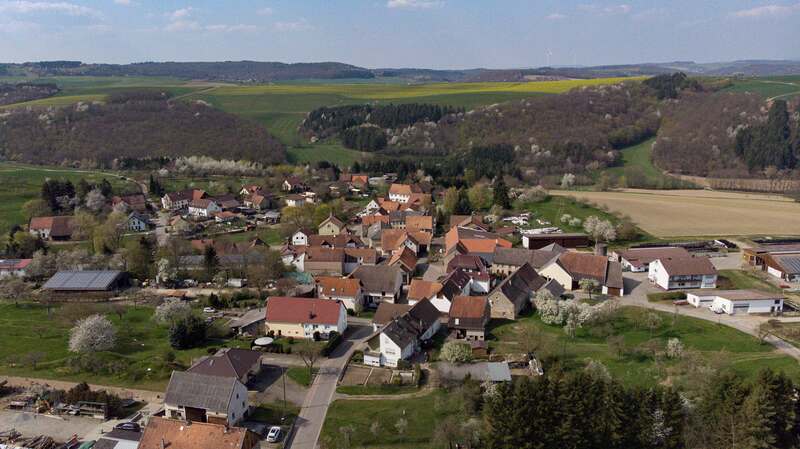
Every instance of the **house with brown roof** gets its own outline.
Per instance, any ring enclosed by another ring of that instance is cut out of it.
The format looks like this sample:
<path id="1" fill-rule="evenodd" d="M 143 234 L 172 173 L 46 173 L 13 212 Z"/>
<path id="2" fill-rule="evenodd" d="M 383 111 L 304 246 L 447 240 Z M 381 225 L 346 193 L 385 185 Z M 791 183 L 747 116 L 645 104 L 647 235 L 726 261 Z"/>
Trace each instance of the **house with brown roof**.
<path id="1" fill-rule="evenodd" d="M 440 312 L 445 314 L 449 313 L 452 301 L 456 296 L 469 296 L 472 292 L 472 279 L 469 274 L 460 269 L 456 269 L 448 274 L 441 282 L 442 286 L 431 300 L 431 302 Z"/>
<path id="2" fill-rule="evenodd" d="M 558 245 L 565 248 L 584 248 L 590 246 L 591 242 L 589 236 L 583 233 L 541 233 L 537 234 L 523 233 L 522 238 L 522 247 L 529 249 L 541 249 L 554 244 Z"/>
<path id="3" fill-rule="evenodd" d="M 403 249 L 395 252 L 391 257 L 387 263 L 390 266 L 397 266 L 403 271 L 403 283 L 408 284 L 415 275 L 418 261 L 416 256 L 410 248 L 404 247 Z"/>
<path id="4" fill-rule="evenodd" d="M 172 211 L 184 209 L 189 206 L 189 203 L 194 200 L 206 198 L 207 196 L 205 191 L 198 189 L 186 189 L 181 191 L 166 193 L 161 199 L 163 209 Z"/>
<path id="5" fill-rule="evenodd" d="M 665 290 L 682 289 L 716 289 L 717 271 L 707 256 L 691 257 L 670 258 L 658 259 L 649 264 L 648 279 L 654 284 Z"/>
<path id="6" fill-rule="evenodd" d="M 378 305 L 372 320 L 373 330 L 376 331 L 388 324 L 395 319 L 407 313 L 413 305 L 411 304 L 396 304 L 385 302 L 383 302 Z"/>
<path id="7" fill-rule="evenodd" d="M 484 222 L 483 216 L 479 215 L 451 215 L 448 222 L 447 231 L 455 227 L 461 227 L 476 230 L 489 231 L 489 227 Z"/>
<path id="8" fill-rule="evenodd" d="M 282 184 L 282 190 L 285 192 L 294 193 L 298 193 L 303 192 L 308 190 L 308 186 L 300 177 L 296 176 L 290 176 L 285 178 Z"/>
<path id="9" fill-rule="evenodd" d="M 179 419 L 185 422 L 210 423 L 232 426 L 243 420 L 249 412 L 248 395 L 246 386 L 236 378 L 210 375 L 187 372 L 173 371 L 165 393 L 164 401 L 165 417 L 172 419 Z"/>
<path id="10" fill-rule="evenodd" d="M 118 196 L 113 196 L 111 200 L 112 206 L 113 208 L 119 204 L 123 204 L 127 207 L 129 211 L 135 211 L 141 213 L 147 212 L 147 201 L 144 195 L 139 193 L 140 194 L 134 194 Z"/>
<path id="11" fill-rule="evenodd" d="M 208 218 L 213 216 L 217 213 L 222 211 L 222 208 L 218 202 L 212 199 L 206 198 L 199 199 L 196 199 L 191 201 L 188 206 L 188 214 L 195 217 Z"/>
<path id="12" fill-rule="evenodd" d="M 384 255 L 392 254 L 402 249 L 403 247 L 407 247 L 413 251 L 415 255 L 421 255 L 427 252 L 432 240 L 432 234 L 426 231 L 409 231 L 402 229 L 383 229 L 381 232 L 381 250 Z"/>
<path id="13" fill-rule="evenodd" d="M 561 248 L 557 251 L 551 251 L 542 249 L 536 250 L 531 250 L 524 248 L 516 248 L 496 247 L 491 267 L 488 267 L 492 275 L 505 277 L 509 275 L 526 263 L 530 264 L 533 268 L 539 270 L 565 250 Z"/>
<path id="14" fill-rule="evenodd" d="M 426 281 L 422 279 L 412 279 L 410 282 L 407 294 L 408 304 L 413 305 L 422 300 L 432 300 L 441 290 L 443 286 L 440 282 L 430 281 Z"/>
<path id="15" fill-rule="evenodd" d="M 800 282 L 800 243 L 769 243 L 750 248 L 743 248 L 742 253 L 744 261 L 750 265 L 784 281 L 791 282 Z"/>
<path id="16" fill-rule="evenodd" d="M 531 303 L 531 301 L 536 292 L 547 284 L 547 280 L 536 272 L 530 265 L 526 263 L 496 286 L 492 292 L 488 295 L 488 299 L 490 307 L 491 318 L 515 320 L 519 314 L 525 310 Z"/>
<path id="17" fill-rule="evenodd" d="M 464 227 L 452 227 L 445 235 L 445 255 L 444 259 L 445 263 L 449 263 L 452 258 L 459 254 L 474 254 L 482 257 L 491 264 L 496 248 L 501 247 L 511 248 L 513 246 L 511 242 L 496 234 Z"/>
<path id="18" fill-rule="evenodd" d="M 584 252 L 569 251 L 563 253 L 540 270 L 539 274 L 557 282 L 567 291 L 572 291 L 580 288 L 580 281 L 584 279 L 593 280 L 603 293 L 611 296 L 624 296 L 624 287 L 621 263 L 614 261 L 610 261 L 608 257 Z"/>
<path id="19" fill-rule="evenodd" d="M 236 348 L 221 348 L 213 356 L 203 357 L 194 362 L 187 372 L 205 375 L 238 379 L 242 384 L 247 385 L 248 382 L 260 373 L 261 369 L 261 352 L 251 350 Z"/>
<path id="20" fill-rule="evenodd" d="M 650 263 L 658 259 L 691 257 L 690 253 L 684 248 L 680 247 L 647 247 L 643 248 L 634 248 L 619 250 L 612 253 L 612 256 L 618 260 L 622 265 L 623 270 L 634 272 L 648 272 Z"/>
<path id="21" fill-rule="evenodd" d="M 415 194 L 419 195 L 424 193 L 421 187 L 417 184 L 406 184 L 392 183 L 388 192 L 388 199 L 391 201 L 403 204 L 411 202 L 412 198 Z"/>
<path id="22" fill-rule="evenodd" d="M 448 273 L 452 272 L 456 270 L 460 270 L 467 274 L 471 279 L 470 290 L 475 294 L 488 294 L 491 288 L 491 278 L 488 263 L 480 256 L 476 254 L 456 254 L 448 263 L 446 269 Z"/>
<path id="23" fill-rule="evenodd" d="M 154 416 L 149 419 L 138 445 L 138 449 L 254 449 L 260 444 L 260 437 L 253 432 L 246 429 L 218 424 L 194 422 L 189 424 L 185 421 L 170 419 Z"/>
<path id="24" fill-rule="evenodd" d="M 321 222 L 318 228 L 318 234 L 326 236 L 338 236 L 346 231 L 345 223 L 340 220 L 336 217 L 331 214 L 328 218 Z"/>
<path id="25" fill-rule="evenodd" d="M 29 223 L 29 233 L 44 240 L 64 241 L 70 240 L 72 236 L 74 227 L 74 216 L 50 216 L 48 217 L 32 217 Z"/>
<path id="26" fill-rule="evenodd" d="M 456 296 L 453 301 L 450 309 L 449 316 L 448 328 L 454 332 L 456 338 L 461 339 L 483 341 L 485 338 L 485 330 L 491 316 L 491 311 L 489 302 L 487 296 Z"/>
<path id="27" fill-rule="evenodd" d="M 405 223 L 404 226 L 406 230 L 413 231 L 424 231 L 432 233 L 434 228 L 433 216 L 429 215 L 416 215 L 406 214 L 404 218 Z"/>
<path id="28" fill-rule="evenodd" d="M 368 307 L 376 307 L 382 302 L 387 302 L 396 303 L 400 296 L 403 284 L 403 272 L 398 266 L 380 265 L 371 266 L 364 265 L 357 267 L 350 277 L 361 281 L 365 299 L 365 305 Z"/>
<path id="29" fill-rule="evenodd" d="M 363 310 L 364 304 L 364 297 L 361 283 L 358 279 L 326 276 L 320 276 L 315 279 L 317 292 L 317 296 L 322 299 L 341 301 L 347 309 L 356 312 Z"/>
<path id="30" fill-rule="evenodd" d="M 363 265 L 367 266 L 376 265 L 378 258 L 377 250 L 367 248 L 332 248 L 311 246 L 305 248 L 297 255 L 301 260 L 292 262 L 301 271 L 314 275 L 323 275 L 340 276 L 352 273 L 354 270 Z"/>
<path id="31" fill-rule="evenodd" d="M 331 331 L 335 331 L 342 335 L 347 327 L 347 315 L 345 305 L 340 301 L 333 301 L 325 299 L 289 297 L 271 297 L 267 299 L 266 312 L 266 328 L 268 333 L 272 333 L 276 336 L 281 336 L 310 339 L 317 335 L 323 339 L 327 339 Z"/>
<path id="32" fill-rule="evenodd" d="M 244 196 L 242 202 L 245 207 L 253 209 L 257 211 L 262 211 L 270 208 L 271 204 L 271 197 L 263 193 L 252 193 Z"/>
<path id="33" fill-rule="evenodd" d="M 384 366 L 397 367 L 400 360 L 407 360 L 413 357 L 420 349 L 424 341 L 431 340 L 441 327 L 439 312 L 429 301 L 421 301 L 412 307 L 405 313 L 391 320 L 366 342 L 367 348 L 364 352 L 364 364 L 372 366 Z"/>
<path id="34" fill-rule="evenodd" d="M 251 184 L 247 185 L 243 185 L 239 192 L 239 196 L 246 197 L 250 195 L 259 194 L 263 192 L 263 187 L 259 185 L 255 184 Z"/>

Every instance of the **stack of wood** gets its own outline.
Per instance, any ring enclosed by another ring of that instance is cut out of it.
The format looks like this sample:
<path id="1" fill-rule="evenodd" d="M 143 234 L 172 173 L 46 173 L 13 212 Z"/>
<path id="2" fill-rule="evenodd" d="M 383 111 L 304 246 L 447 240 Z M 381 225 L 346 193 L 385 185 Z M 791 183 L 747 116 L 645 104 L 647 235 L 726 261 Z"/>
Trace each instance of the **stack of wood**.
<path id="1" fill-rule="evenodd" d="M 34 449 L 58 449 L 59 445 L 50 437 L 46 436 L 39 436 L 31 438 L 22 438 L 22 435 L 14 429 L 11 430 L 0 432 L 0 443 L 7 444 L 11 447 L 17 448 Z"/>

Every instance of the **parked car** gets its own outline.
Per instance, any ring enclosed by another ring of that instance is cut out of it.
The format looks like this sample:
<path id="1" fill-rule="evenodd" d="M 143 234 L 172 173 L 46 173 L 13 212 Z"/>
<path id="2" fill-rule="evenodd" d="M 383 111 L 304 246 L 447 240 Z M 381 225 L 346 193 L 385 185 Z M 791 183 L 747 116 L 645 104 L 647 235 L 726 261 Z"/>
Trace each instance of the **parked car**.
<path id="1" fill-rule="evenodd" d="M 277 426 L 274 426 L 269 429 L 269 431 L 267 435 L 267 442 L 274 443 L 280 441 L 282 434 L 281 428 Z"/>
<path id="2" fill-rule="evenodd" d="M 216 309 L 215 309 L 212 307 L 206 307 L 203 309 L 203 313 L 210 314 L 216 313 Z"/>
<path id="3" fill-rule="evenodd" d="M 119 430 L 123 430 L 137 432 L 141 432 L 141 427 L 138 423 L 132 422 L 124 422 L 118 424 L 114 426 L 114 429 Z"/>

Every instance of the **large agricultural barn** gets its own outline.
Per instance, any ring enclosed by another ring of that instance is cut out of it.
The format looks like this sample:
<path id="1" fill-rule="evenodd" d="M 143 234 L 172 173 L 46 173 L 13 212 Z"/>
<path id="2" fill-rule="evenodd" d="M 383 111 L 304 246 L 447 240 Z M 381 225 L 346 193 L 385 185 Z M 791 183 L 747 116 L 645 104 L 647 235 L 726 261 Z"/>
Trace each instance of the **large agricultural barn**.
<path id="1" fill-rule="evenodd" d="M 42 288 L 47 293 L 52 295 L 56 298 L 71 299 L 85 299 L 89 300 L 104 299 L 114 296 L 118 292 L 130 286 L 129 276 L 125 272 L 113 270 L 92 270 L 90 271 L 59 271 L 48 280 Z"/>

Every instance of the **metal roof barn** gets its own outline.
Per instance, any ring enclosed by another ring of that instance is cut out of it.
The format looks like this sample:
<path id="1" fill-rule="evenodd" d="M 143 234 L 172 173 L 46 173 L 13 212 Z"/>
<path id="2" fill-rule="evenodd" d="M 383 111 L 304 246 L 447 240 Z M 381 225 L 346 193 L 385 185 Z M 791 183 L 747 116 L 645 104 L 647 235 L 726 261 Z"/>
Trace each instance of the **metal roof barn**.
<path id="1" fill-rule="evenodd" d="M 55 274 L 44 284 L 43 289 L 49 290 L 66 291 L 104 291 L 113 289 L 123 277 L 124 272 L 115 270 L 94 270 L 90 271 L 60 271 Z"/>

